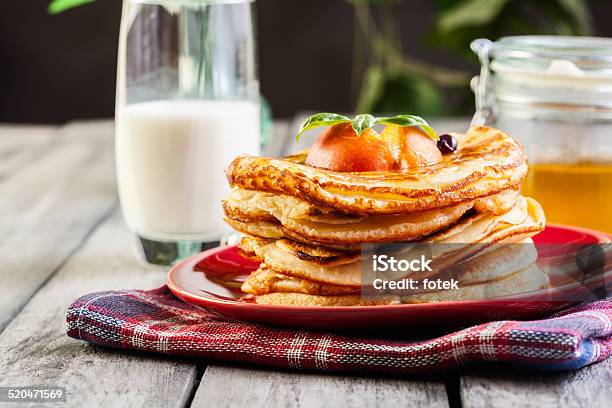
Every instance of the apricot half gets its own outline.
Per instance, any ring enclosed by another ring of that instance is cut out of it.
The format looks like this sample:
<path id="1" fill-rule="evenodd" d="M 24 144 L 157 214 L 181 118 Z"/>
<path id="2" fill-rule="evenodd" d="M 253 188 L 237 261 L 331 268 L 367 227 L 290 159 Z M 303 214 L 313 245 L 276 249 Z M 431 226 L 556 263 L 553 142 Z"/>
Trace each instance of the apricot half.
<path id="1" fill-rule="evenodd" d="M 310 149 L 306 159 L 306 165 L 342 172 L 383 171 L 394 170 L 395 160 L 388 145 L 375 130 L 371 128 L 364 131 L 358 136 L 349 123 L 342 123 L 329 128 L 318 138 Z"/>
<path id="2" fill-rule="evenodd" d="M 436 143 L 426 135 L 426 133 L 417 127 L 404 127 L 396 125 L 387 125 L 381 133 L 381 137 L 388 145 L 394 159 L 396 169 L 403 170 L 436 164 L 442 161 L 442 155 L 438 148 Z"/>

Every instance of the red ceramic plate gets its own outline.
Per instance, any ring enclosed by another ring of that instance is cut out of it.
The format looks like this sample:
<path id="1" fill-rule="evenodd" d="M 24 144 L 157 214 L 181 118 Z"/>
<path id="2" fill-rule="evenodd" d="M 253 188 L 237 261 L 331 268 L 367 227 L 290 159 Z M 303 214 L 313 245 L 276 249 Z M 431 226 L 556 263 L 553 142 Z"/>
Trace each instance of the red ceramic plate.
<path id="1" fill-rule="evenodd" d="M 330 307 L 308 307 L 261 305 L 238 300 L 241 294 L 239 290 L 240 283 L 249 273 L 257 268 L 258 263 L 241 256 L 235 246 L 212 249 L 193 256 L 175 265 L 168 273 L 167 285 L 174 294 L 183 300 L 229 318 L 276 325 L 325 329 L 356 329 L 387 328 L 402 329 L 427 326 L 447 327 L 501 319 L 519 319 L 532 318 L 563 307 L 573 302 L 568 299 L 576 299 L 576 291 L 585 290 L 584 281 L 581 285 L 573 281 L 558 282 L 552 289 L 521 294 L 506 298 L 481 300 L 375 306 Z M 537 243 L 575 243 L 580 244 L 601 243 L 611 243 L 609 236 L 603 233 L 581 228 L 558 225 L 550 225 L 533 240 Z M 610 270 L 603 279 L 598 279 L 597 286 L 612 282 Z"/>

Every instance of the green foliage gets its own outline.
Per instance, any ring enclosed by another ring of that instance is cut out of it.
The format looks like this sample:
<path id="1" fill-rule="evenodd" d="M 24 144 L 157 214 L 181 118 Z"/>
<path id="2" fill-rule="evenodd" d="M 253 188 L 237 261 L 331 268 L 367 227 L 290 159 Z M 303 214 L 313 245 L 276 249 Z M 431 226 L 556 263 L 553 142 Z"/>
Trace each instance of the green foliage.
<path id="1" fill-rule="evenodd" d="M 523 0 L 457 0 L 451 1 L 445 0 L 437 2 L 438 21 L 428 37 L 428 43 L 433 46 L 456 53 L 475 63 L 477 59 L 469 49 L 469 44 L 473 39 L 485 37 L 494 40 L 503 36 L 514 35 L 539 35 L 546 34 L 569 35 L 587 35 L 591 33 L 591 16 L 585 0 L 545 0 L 541 1 Z M 484 9 L 488 7 L 487 12 L 477 13 L 478 8 Z M 472 13 L 472 18 L 465 17 L 468 12 Z"/>
<path id="2" fill-rule="evenodd" d="M 296 141 L 298 141 L 302 133 L 313 128 L 325 126 L 331 126 L 343 123 L 350 123 L 357 136 L 358 135 L 378 124 L 405 126 L 412 126 L 421 128 L 429 137 L 435 141 L 439 139 L 437 134 L 433 128 L 422 118 L 418 116 L 405 114 L 389 117 L 376 117 L 370 114 L 358 114 L 352 119 L 342 115 L 324 112 L 312 115 L 304 120 L 300 127 L 299 132 L 296 136 Z"/>
<path id="3" fill-rule="evenodd" d="M 359 114 L 351 121 L 351 125 L 353 129 L 357 135 L 361 135 L 362 132 L 372 127 L 376 122 L 376 118 L 369 114 Z"/>
<path id="4" fill-rule="evenodd" d="M 57 14 L 74 7 L 79 6 L 85 4 L 94 2 L 96 0 L 52 0 L 48 7 L 48 12 L 51 14 Z"/>
<path id="5" fill-rule="evenodd" d="M 449 32 L 466 26 L 483 25 L 491 23 L 499 14 L 503 7 L 511 0 L 471 0 L 459 3 L 453 8 L 440 13 L 437 25 L 438 30 L 445 32 Z"/>
<path id="6" fill-rule="evenodd" d="M 353 76 L 362 80 L 354 85 L 359 88 L 355 110 L 381 113 L 410 111 L 428 115 L 448 114 L 449 110 L 443 97 L 448 94 L 456 95 L 455 99 L 463 102 L 473 100 L 469 88 L 470 73 L 426 63 L 404 53 L 396 30 L 387 28 L 397 27 L 400 23 L 394 10 L 398 0 L 348 0 L 354 5 L 356 24 L 361 35 L 355 37 L 356 45 L 367 47 L 365 67 Z M 426 38 L 427 45 L 457 54 L 476 68 L 477 59 L 468 46 L 476 38 L 487 38 L 495 40 L 503 36 L 535 34 L 584 35 L 591 34 L 591 16 L 587 0 L 436 0 L 434 4 L 437 17 L 436 23 Z M 468 113 L 473 103 L 464 103 L 455 113 Z M 356 59 L 354 66 L 360 69 Z"/>
<path id="7" fill-rule="evenodd" d="M 359 106 L 359 111 L 369 111 L 377 113 L 395 113 L 404 111 L 417 112 L 422 115 L 427 116 L 434 116 L 444 114 L 444 105 L 442 95 L 430 78 L 406 70 L 390 68 L 383 72 L 379 75 L 376 93 L 377 97 L 373 99 L 373 103 L 369 104 L 362 100 Z"/>
<path id="8" fill-rule="evenodd" d="M 326 126 L 331 126 L 342 123 L 347 123 L 351 121 L 351 119 L 343 115 L 332 113 L 323 112 L 325 113 L 319 113 L 312 115 L 304 120 L 301 125 L 298 133 L 296 136 L 296 140 L 299 141 L 299 138 L 303 132 L 317 127 Z"/>
<path id="9" fill-rule="evenodd" d="M 581 0 L 559 0 L 559 4 L 565 11 L 570 16 L 574 19 L 577 26 L 578 30 L 581 34 L 586 35 L 591 34 L 592 18 L 590 11 L 585 1 Z"/>
<path id="10" fill-rule="evenodd" d="M 376 118 L 375 123 L 377 124 L 392 125 L 396 125 L 406 127 L 418 127 L 422 129 L 431 139 L 435 141 L 440 140 L 435 130 L 422 118 L 418 116 L 412 115 L 398 115 L 391 117 L 380 117 Z"/>
<path id="11" fill-rule="evenodd" d="M 403 0 L 346 0 L 355 6 L 356 25 L 360 34 L 355 36 L 356 50 L 366 49 L 361 56 L 356 55 L 354 66 L 357 71 L 353 77 L 359 78 L 354 86 L 359 88 L 357 94 L 356 111 L 379 113 L 415 111 L 425 115 L 440 115 L 450 112 L 444 101 L 444 94 L 455 93 L 461 101 L 471 100 L 469 88 L 469 73 L 430 64 L 411 57 L 403 52 L 398 29 L 400 23 L 393 9 Z M 476 65 L 478 60 L 468 47 L 472 39 L 485 37 L 494 40 L 506 35 L 547 34 L 572 35 L 590 35 L 592 19 L 587 0 L 434 0 L 437 22 L 426 38 L 427 44 L 456 54 Z M 52 0 L 48 7 L 49 13 L 56 14 L 80 5 L 94 2 L 96 0 Z M 464 103 L 464 109 L 453 113 L 467 113 L 472 103 Z M 359 64 L 358 57 L 365 58 L 365 64 Z M 373 10 L 379 11 L 379 18 L 374 18 Z"/>

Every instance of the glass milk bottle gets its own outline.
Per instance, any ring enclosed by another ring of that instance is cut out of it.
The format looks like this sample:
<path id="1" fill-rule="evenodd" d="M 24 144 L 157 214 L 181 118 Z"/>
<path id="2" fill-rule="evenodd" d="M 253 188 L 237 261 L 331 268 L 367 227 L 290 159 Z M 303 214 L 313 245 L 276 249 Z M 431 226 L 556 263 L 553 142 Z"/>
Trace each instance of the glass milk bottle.
<path id="1" fill-rule="evenodd" d="M 523 143 L 529 158 L 529 174 L 522 186 L 522 194 L 534 197 L 542 204 L 549 222 L 566 224 L 597 229 L 612 233 L 612 39 L 587 37 L 543 36 L 520 36 L 503 38 L 495 42 L 484 39 L 475 40 L 471 46 L 481 60 L 481 75 L 473 79 L 472 87 L 476 95 L 476 114 L 472 124 L 487 124 L 499 128 Z"/>
<path id="2" fill-rule="evenodd" d="M 128 227 L 136 236 L 141 255 L 148 263 L 166 265 L 216 244 L 226 231 L 220 202 L 228 190 L 224 172 L 229 163 L 239 154 L 258 154 L 260 139 L 259 91 L 255 53 L 253 2 L 248 0 L 124 0 L 119 47 L 116 110 L 116 162 L 118 186 L 122 211 Z"/>

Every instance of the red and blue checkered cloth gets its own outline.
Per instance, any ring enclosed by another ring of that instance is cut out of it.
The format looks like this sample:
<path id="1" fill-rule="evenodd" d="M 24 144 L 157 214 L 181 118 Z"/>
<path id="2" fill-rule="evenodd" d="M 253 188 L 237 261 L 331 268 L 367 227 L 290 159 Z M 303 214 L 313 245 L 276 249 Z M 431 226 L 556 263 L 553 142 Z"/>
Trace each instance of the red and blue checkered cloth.
<path id="1" fill-rule="evenodd" d="M 612 352 L 612 298 L 569 309 L 548 319 L 533 321 L 497 321 L 468 328 L 449 334 L 423 341 L 370 339 L 294 329 L 275 328 L 247 322 L 228 321 L 179 300 L 165 286 L 151 291 L 131 290 L 111 291 L 88 294 L 74 301 L 67 310 L 68 336 L 101 345 L 178 355 L 196 356 L 221 361 L 231 361 L 281 367 L 340 372 L 358 371 L 365 372 L 409 373 L 434 372 L 458 367 L 477 362 L 497 362 L 544 370 L 560 370 L 575 369 L 606 359 Z"/>

